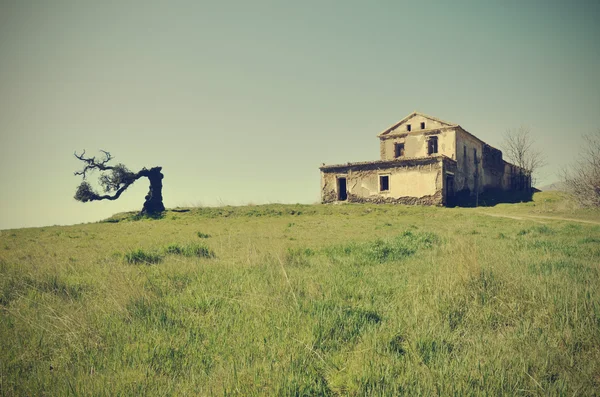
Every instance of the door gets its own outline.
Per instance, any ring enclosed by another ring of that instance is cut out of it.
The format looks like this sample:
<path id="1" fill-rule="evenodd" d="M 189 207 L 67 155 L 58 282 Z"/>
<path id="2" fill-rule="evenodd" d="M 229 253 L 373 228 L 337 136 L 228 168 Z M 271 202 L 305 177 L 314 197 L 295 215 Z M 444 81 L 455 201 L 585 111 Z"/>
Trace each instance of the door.
<path id="1" fill-rule="evenodd" d="M 338 201 L 346 201 L 347 199 L 347 185 L 346 178 L 344 177 L 338 177 L 337 179 L 338 197 Z"/>
<path id="2" fill-rule="evenodd" d="M 455 204 L 454 179 L 454 175 L 451 175 L 447 174 L 446 177 L 445 185 L 446 193 L 446 206 L 454 206 Z"/>

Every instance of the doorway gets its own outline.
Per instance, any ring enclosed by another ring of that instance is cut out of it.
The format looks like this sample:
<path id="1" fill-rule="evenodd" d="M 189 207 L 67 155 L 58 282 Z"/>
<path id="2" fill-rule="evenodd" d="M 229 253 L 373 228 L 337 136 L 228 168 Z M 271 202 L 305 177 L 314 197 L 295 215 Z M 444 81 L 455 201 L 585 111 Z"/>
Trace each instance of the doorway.
<path id="1" fill-rule="evenodd" d="M 453 206 L 457 203 L 455 203 L 454 181 L 454 175 L 446 174 L 445 189 L 446 187 L 446 206 Z"/>
<path id="2" fill-rule="evenodd" d="M 347 182 L 345 177 L 338 177 L 337 179 L 337 183 L 338 201 L 346 201 L 347 199 Z"/>

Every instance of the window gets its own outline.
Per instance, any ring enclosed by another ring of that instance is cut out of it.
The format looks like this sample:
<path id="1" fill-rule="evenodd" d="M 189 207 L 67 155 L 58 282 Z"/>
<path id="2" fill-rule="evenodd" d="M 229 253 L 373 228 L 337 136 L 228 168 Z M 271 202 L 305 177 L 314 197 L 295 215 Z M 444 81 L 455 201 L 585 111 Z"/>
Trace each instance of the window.
<path id="1" fill-rule="evenodd" d="M 463 152 L 463 159 L 466 160 L 467 156 L 467 148 L 465 144 L 463 148 L 464 149 Z"/>
<path id="2" fill-rule="evenodd" d="M 425 122 L 421 122 L 421 129 L 425 129 Z"/>
<path id="3" fill-rule="evenodd" d="M 473 150 L 474 164 L 477 164 L 477 150 L 475 147 Z"/>
<path id="4" fill-rule="evenodd" d="M 411 129 L 411 124 L 407 124 L 407 131 L 409 131 L 410 133 Z"/>
<path id="5" fill-rule="evenodd" d="M 389 191 L 389 175 L 380 175 L 380 191 Z"/>
<path id="6" fill-rule="evenodd" d="M 403 157 L 404 156 L 405 148 L 404 143 L 396 143 L 395 146 L 395 158 Z"/>
<path id="7" fill-rule="evenodd" d="M 428 141 L 428 153 L 429 155 L 433 154 L 438 153 L 438 138 L 436 137 L 430 137 Z"/>

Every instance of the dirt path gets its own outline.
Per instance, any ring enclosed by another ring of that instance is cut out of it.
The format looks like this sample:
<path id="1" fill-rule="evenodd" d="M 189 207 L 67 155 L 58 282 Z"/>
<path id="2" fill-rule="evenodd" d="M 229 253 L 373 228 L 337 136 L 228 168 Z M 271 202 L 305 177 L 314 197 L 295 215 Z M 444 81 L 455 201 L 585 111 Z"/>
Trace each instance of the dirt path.
<path id="1" fill-rule="evenodd" d="M 518 220 L 528 220 L 536 222 L 541 222 L 535 219 L 556 220 L 574 222 L 585 223 L 589 224 L 600 225 L 600 222 L 596 221 L 577 219 L 571 218 L 555 217 L 549 216 L 527 215 L 506 215 L 494 213 L 480 212 L 480 213 L 488 216 L 506 218 Z"/>

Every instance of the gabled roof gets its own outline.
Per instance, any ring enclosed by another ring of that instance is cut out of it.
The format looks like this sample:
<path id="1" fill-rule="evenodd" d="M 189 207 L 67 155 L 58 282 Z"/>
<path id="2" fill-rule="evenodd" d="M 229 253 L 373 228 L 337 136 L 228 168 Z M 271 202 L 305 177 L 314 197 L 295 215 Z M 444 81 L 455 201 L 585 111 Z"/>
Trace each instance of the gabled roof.
<path id="1" fill-rule="evenodd" d="M 380 133 L 378 136 L 379 137 L 386 135 L 411 118 L 418 115 L 449 127 L 455 127 L 459 125 L 451 123 L 420 112 L 415 111 L 410 114 L 401 120 L 397 122 Z"/>

